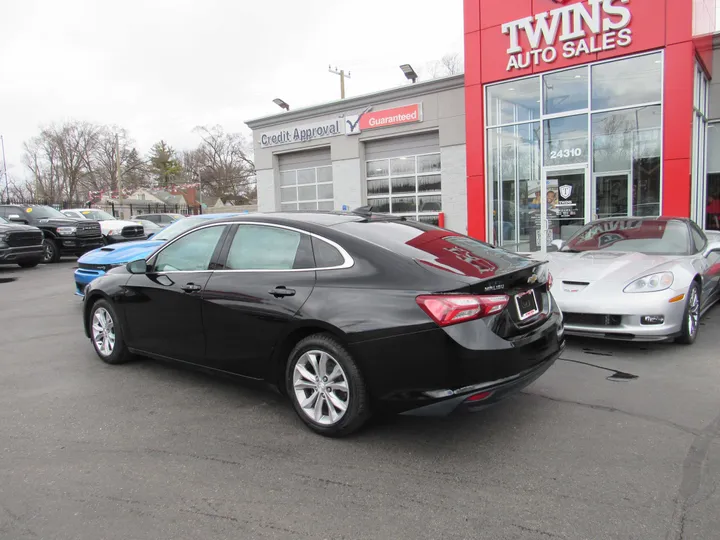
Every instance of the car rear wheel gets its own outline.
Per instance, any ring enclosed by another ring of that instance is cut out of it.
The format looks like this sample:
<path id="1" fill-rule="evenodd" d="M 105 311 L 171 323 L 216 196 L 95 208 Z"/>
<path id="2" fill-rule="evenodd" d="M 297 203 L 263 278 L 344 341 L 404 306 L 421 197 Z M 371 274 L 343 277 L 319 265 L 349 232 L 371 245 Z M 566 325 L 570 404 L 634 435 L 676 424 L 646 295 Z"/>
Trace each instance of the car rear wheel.
<path id="1" fill-rule="evenodd" d="M 369 396 L 361 373 L 348 351 L 334 338 L 325 334 L 317 334 L 308 337 L 299 342 L 290 355 L 286 371 L 286 388 L 296 412 L 309 428 L 322 435 L 330 437 L 340 437 L 348 435 L 360 429 L 370 416 Z"/>
<path id="2" fill-rule="evenodd" d="M 44 250 L 43 255 L 42 262 L 46 264 L 58 262 L 60 258 L 60 255 L 58 247 L 55 241 L 51 239 L 43 239 L 43 248 Z"/>
<path id="3" fill-rule="evenodd" d="M 109 364 L 121 364 L 131 360 L 133 356 L 128 350 L 123 340 L 123 336 L 122 329 L 113 306 L 107 301 L 103 299 L 96 302 L 91 309 L 90 320 L 90 330 L 91 340 L 98 356 L 105 362 Z"/>
<path id="4" fill-rule="evenodd" d="M 681 335 L 678 337 L 677 342 L 686 345 L 690 345 L 695 342 L 699 328 L 700 322 L 700 298 L 699 287 L 697 283 L 693 282 L 688 292 Z"/>

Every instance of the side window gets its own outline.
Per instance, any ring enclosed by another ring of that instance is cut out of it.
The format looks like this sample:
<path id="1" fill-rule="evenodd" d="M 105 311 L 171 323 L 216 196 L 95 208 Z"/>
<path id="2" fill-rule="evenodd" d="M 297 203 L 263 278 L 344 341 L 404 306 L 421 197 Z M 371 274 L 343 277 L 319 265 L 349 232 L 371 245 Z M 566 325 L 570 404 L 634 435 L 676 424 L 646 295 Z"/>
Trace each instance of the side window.
<path id="1" fill-rule="evenodd" d="M 159 217 L 158 215 L 159 221 L 158 219 L 159 223 L 168 225 L 174 222 L 173 221 L 171 217 L 172 216 L 164 215 L 160 215 Z"/>
<path id="2" fill-rule="evenodd" d="M 160 252 L 154 264 L 154 270 L 159 272 L 180 271 L 197 271 L 208 270 L 214 252 L 226 226 L 215 226 L 198 230 L 188 234 L 170 245 Z"/>
<path id="3" fill-rule="evenodd" d="M 275 227 L 260 225 L 239 225 L 231 244 L 224 267 L 229 270 L 279 270 L 308 269 L 314 267 L 310 237 L 295 231 Z"/>
<path id="4" fill-rule="evenodd" d="M 703 250 L 706 244 L 706 239 L 704 235 L 695 224 L 691 224 L 690 227 L 695 246 L 695 253 Z"/>
<path id="5" fill-rule="evenodd" d="M 6 207 L 0 207 L 0 217 L 5 218 L 9 215 L 9 209 Z"/>
<path id="6" fill-rule="evenodd" d="M 317 268 L 330 268 L 340 266 L 345 262 L 344 258 L 340 252 L 336 248 L 324 241 L 313 237 L 312 240 L 313 250 Z"/>

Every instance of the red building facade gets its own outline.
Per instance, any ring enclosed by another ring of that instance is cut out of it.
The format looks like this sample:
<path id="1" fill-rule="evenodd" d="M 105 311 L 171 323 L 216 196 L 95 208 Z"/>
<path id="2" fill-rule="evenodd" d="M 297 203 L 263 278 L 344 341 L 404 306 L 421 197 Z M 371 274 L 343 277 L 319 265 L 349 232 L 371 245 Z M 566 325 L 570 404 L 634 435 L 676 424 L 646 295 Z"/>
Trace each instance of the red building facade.
<path id="1" fill-rule="evenodd" d="M 715 25 L 715 0 L 464 0 L 468 234 L 520 252 L 542 250 L 553 240 L 563 239 L 593 218 L 636 215 L 704 216 L 705 198 L 697 184 L 705 175 L 705 137 L 707 121 L 708 81 L 712 75 L 712 35 Z"/>

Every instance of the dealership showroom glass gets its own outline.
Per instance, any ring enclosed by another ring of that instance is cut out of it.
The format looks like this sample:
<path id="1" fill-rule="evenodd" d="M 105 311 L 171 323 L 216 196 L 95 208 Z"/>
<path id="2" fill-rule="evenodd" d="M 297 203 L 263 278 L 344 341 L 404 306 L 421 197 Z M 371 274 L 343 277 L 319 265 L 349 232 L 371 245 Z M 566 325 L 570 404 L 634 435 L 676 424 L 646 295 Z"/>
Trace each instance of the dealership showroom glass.
<path id="1" fill-rule="evenodd" d="M 720 230 L 720 85 L 712 80 L 713 72 L 720 73 L 720 37 L 714 33 L 716 0 L 511 0 L 504 2 L 465 0 L 465 74 L 407 84 L 398 88 L 289 111 L 251 121 L 258 178 L 259 211 L 290 210 L 342 210 L 363 206 L 441 225 L 517 252 L 545 251 L 555 239 L 565 240 L 593 218 L 668 215 L 691 218 L 706 229 Z"/>

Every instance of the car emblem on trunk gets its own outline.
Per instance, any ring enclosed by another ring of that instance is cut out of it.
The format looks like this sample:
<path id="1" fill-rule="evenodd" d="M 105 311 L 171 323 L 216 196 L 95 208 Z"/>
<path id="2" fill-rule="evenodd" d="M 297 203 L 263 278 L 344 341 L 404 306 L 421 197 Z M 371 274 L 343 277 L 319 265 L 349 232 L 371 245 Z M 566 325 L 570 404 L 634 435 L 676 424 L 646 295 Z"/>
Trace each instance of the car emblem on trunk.
<path id="1" fill-rule="evenodd" d="M 528 282 L 529 284 L 533 284 L 538 281 L 538 277 L 535 273 L 528 278 Z"/>

